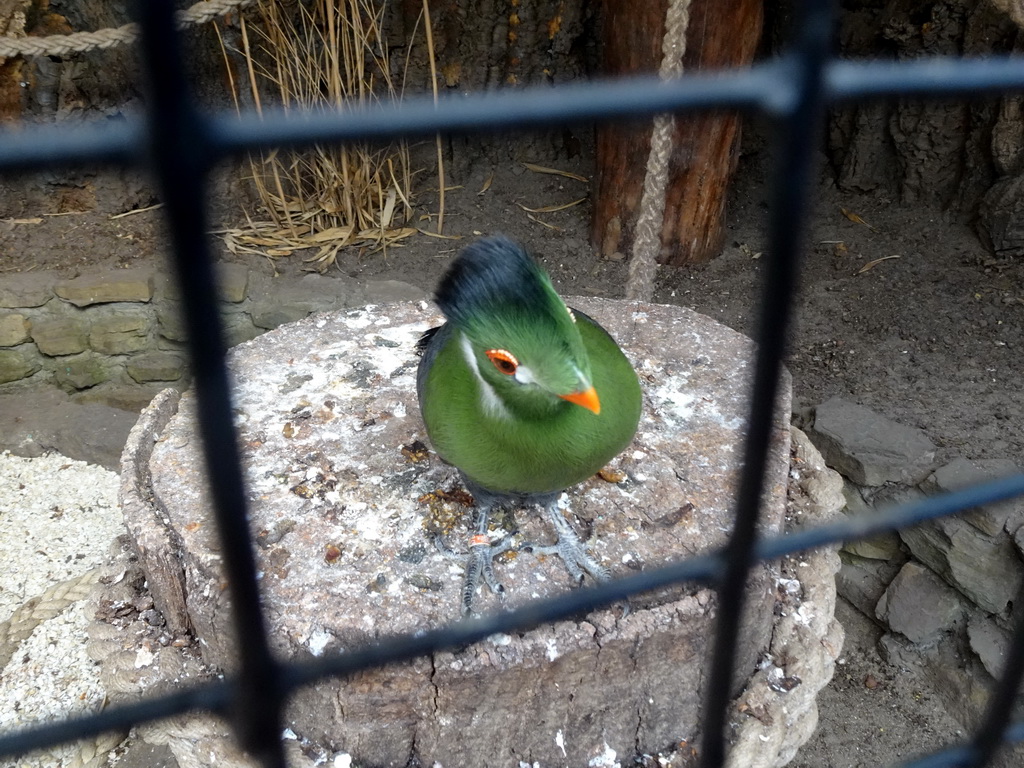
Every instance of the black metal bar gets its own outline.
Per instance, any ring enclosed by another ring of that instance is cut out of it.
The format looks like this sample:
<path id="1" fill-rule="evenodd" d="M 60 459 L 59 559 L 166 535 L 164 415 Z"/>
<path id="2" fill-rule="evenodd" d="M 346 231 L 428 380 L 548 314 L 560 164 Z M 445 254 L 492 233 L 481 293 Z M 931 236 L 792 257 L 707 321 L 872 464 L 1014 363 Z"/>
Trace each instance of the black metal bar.
<path id="1" fill-rule="evenodd" d="M 163 719 L 191 711 L 206 711 L 225 714 L 233 696 L 231 682 L 219 680 L 128 704 L 121 704 L 87 716 L 71 716 L 53 723 L 29 727 L 0 736 L 0 757 L 15 756 L 35 750 L 99 735 L 107 731 L 126 729 L 136 724 Z"/>
<path id="2" fill-rule="evenodd" d="M 1006 656 L 1003 669 L 988 702 L 981 724 L 977 728 L 972 744 L 974 761 L 967 764 L 973 768 L 987 765 L 999 749 L 1008 726 L 1024 673 L 1024 612 L 1018 608 L 1018 615 L 1015 622 L 1015 629 L 1006 651 Z M 1013 604 L 1018 607 L 1024 605 L 1024 585 L 1023 583 Z"/>
<path id="3" fill-rule="evenodd" d="M 196 709 L 231 715 L 243 746 L 270 768 L 285 765 L 279 735 L 283 701 L 292 690 L 326 676 L 339 676 L 475 642 L 497 632 L 518 631 L 618 602 L 638 593 L 681 582 L 718 584 L 720 605 L 704 736 L 703 764 L 719 767 L 725 759 L 723 734 L 745 578 L 752 563 L 842 541 L 861 538 L 1024 493 L 1024 475 L 991 482 L 882 513 L 763 540 L 755 534 L 764 465 L 798 263 L 799 246 L 817 127 L 826 104 L 864 98 L 971 95 L 1024 89 L 1024 59 L 1009 57 L 968 60 L 946 58 L 894 63 L 827 60 L 832 17 L 829 0 L 809 0 L 799 42 L 790 55 L 743 70 L 703 74 L 668 83 L 645 77 L 474 95 L 434 104 L 427 96 L 380 108 L 286 117 L 280 112 L 264 117 L 200 116 L 189 97 L 170 0 L 141 0 L 144 59 L 151 87 L 146 118 L 74 127 L 52 126 L 0 133 L 0 169 L 10 172 L 72 164 L 150 165 L 156 176 L 164 199 L 183 302 L 199 410 L 199 425 L 239 639 L 240 670 L 231 682 L 219 681 L 92 715 L 0 736 L 0 755 L 8 755 Z M 205 175 L 214 160 L 256 148 L 473 132 L 710 109 L 756 110 L 775 118 L 782 131 L 770 233 L 770 259 L 759 330 L 760 343 L 734 535 L 717 552 L 528 605 L 516 611 L 463 622 L 419 635 L 390 638 L 347 654 L 282 666 L 273 659 L 260 606 L 253 551 L 247 524 L 240 461 L 233 428 L 222 337 L 206 231 Z M 915 768 L 986 765 L 1003 741 L 1024 741 L 1024 721 L 1006 727 L 1024 668 L 1024 616 L 983 721 L 969 744 L 955 746 L 907 764 Z"/>
<path id="4" fill-rule="evenodd" d="M 689 112 L 711 109 L 755 109 L 771 114 L 787 110 L 793 99 L 791 60 L 768 61 L 746 69 L 693 75 L 668 83 L 646 76 L 560 85 L 558 89 L 536 86 L 515 90 L 445 98 L 438 107 L 428 96 L 413 97 L 394 105 L 305 115 L 268 110 L 263 118 L 224 112 L 207 118 L 208 138 L 217 154 L 239 154 L 252 149 L 346 141 L 384 139 L 543 126 L 555 122 L 600 120 L 631 117 L 642 118 L 664 112 Z M 983 95 L 997 91 L 1024 90 L 1024 59 L 1009 57 L 962 59 L 949 57 L 897 63 L 832 61 L 824 70 L 824 98 L 834 101 L 907 95 L 930 96 Z M 145 139 L 141 119 L 129 118 L 122 121 L 84 124 L 70 131 L 64 126 L 34 126 L 32 131 L 0 131 L 0 168 L 23 171 L 86 161 L 126 165 L 138 163 Z"/>
<path id="5" fill-rule="evenodd" d="M 775 416 L 783 360 L 794 300 L 814 159 L 812 148 L 817 144 L 825 103 L 823 95 L 823 68 L 829 56 L 834 14 L 831 0 L 808 0 L 804 5 L 801 28 L 791 61 L 792 102 L 777 113 L 777 154 L 768 235 L 769 260 L 762 294 L 757 338 L 758 347 L 733 532 L 725 549 L 725 573 L 718 589 L 717 616 L 702 733 L 701 765 L 710 768 L 722 767 L 726 758 L 725 733 L 730 702 L 733 696 L 736 650 L 745 602 L 746 581 L 753 565 L 765 470 Z"/>
<path id="6" fill-rule="evenodd" d="M 188 92 L 180 38 L 174 31 L 174 3 L 170 0 L 140 0 L 138 8 L 149 88 L 149 162 L 160 186 L 174 257 L 173 261 L 183 303 L 197 407 L 198 424 L 225 570 L 232 598 L 232 615 L 240 667 L 232 720 L 243 748 L 269 768 L 284 768 L 285 762 L 280 733 L 284 694 L 279 667 L 272 655 L 260 603 L 256 563 L 248 523 L 240 457 L 234 427 L 222 329 L 217 307 L 216 287 L 207 235 L 206 174 L 212 158 L 208 132 Z"/>

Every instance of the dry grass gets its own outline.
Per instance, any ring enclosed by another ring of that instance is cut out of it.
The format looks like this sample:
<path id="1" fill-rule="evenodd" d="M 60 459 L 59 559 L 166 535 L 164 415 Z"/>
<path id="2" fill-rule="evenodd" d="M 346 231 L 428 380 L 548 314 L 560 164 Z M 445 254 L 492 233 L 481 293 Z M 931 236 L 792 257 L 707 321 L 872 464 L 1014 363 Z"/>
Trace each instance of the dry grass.
<path id="1" fill-rule="evenodd" d="M 317 249 L 304 260 L 319 271 L 327 270 L 343 247 L 357 244 L 383 250 L 418 231 L 408 225 L 412 218 L 412 173 L 407 145 L 400 143 L 381 148 L 364 144 L 326 145 L 300 151 L 276 150 L 249 158 L 253 181 L 260 201 L 260 214 L 247 214 L 248 226 L 221 233 L 231 252 L 250 252 L 278 259 L 309 248 Z M 266 100 L 288 111 L 340 110 L 400 99 L 401 93 L 394 80 L 381 25 L 387 0 L 313 0 L 295 3 L 260 0 L 250 14 L 242 14 L 233 54 L 245 61 L 245 82 L 237 83 L 233 75 L 227 46 L 221 39 L 231 87 L 237 107 L 245 89 L 257 113 L 262 114 Z"/>

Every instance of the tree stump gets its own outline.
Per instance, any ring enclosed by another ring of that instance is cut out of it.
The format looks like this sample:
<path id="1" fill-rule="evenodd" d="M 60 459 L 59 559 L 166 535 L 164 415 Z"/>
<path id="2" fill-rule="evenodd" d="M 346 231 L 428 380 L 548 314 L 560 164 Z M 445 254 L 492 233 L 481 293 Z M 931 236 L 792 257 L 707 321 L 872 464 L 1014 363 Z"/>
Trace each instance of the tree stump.
<path id="1" fill-rule="evenodd" d="M 426 438 L 415 399 L 415 339 L 441 318 L 423 301 L 323 314 L 279 328 L 231 351 L 235 409 L 272 648 L 284 658 L 344 652 L 393 634 L 438 627 L 458 618 L 463 570 L 435 549 L 434 535 L 465 543 L 471 515 L 456 472 L 425 448 Z M 594 765 L 698 738 L 706 681 L 708 643 L 714 626 L 714 595 L 709 589 L 685 585 L 634 598 L 629 615 L 609 609 L 514 636 L 498 636 L 461 650 L 310 686 L 296 694 L 287 711 L 288 727 L 308 742 L 344 750 L 363 766 L 404 766 L 412 759 L 445 766 Z M 594 537 L 593 553 L 617 576 L 721 547 L 731 529 L 754 352 L 753 342 L 705 317 L 677 307 L 581 298 L 568 302 L 604 323 L 637 368 L 644 390 L 644 412 L 635 442 L 613 463 L 623 476 L 619 483 L 595 477 L 569 492 L 565 508 L 577 530 Z M 194 398 L 186 392 L 172 418 L 142 417 L 148 426 L 133 436 L 126 520 L 155 600 L 170 627 L 193 627 L 206 663 L 230 672 L 236 658 L 229 605 L 194 424 Z M 755 567 L 749 581 L 749 606 L 738 651 L 738 692 L 769 646 L 781 575 L 778 562 Z M 495 564 L 512 606 L 574 588 L 560 561 L 522 553 Z M 764 534 L 780 532 L 785 512 L 790 443 L 788 375 L 775 417 L 762 520 Z M 525 509 L 516 515 L 523 540 L 551 541 L 543 515 Z M 496 609 L 496 600 L 486 592 L 478 597 L 479 609 Z"/>
<path id="2" fill-rule="evenodd" d="M 724 218 L 728 184 L 739 156 L 740 118 L 735 112 L 680 116 L 675 122 L 658 262 L 677 266 L 709 260 L 719 253 L 724 236 Z M 631 250 L 650 150 L 650 123 L 605 122 L 598 125 L 596 136 L 596 187 L 591 235 L 594 244 L 606 259 Z M 684 59 L 684 72 L 749 65 L 759 42 L 762 25 L 762 0 L 692 0 Z M 608 76 L 657 72 L 661 63 L 667 0 L 652 0 L 642 3 L 619 0 L 601 0 L 602 69 Z"/>

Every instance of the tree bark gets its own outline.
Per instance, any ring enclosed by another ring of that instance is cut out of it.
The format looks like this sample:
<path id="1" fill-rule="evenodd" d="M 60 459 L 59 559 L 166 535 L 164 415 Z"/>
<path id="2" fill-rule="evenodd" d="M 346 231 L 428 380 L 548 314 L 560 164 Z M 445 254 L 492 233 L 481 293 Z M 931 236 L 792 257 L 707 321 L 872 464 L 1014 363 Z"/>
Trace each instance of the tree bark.
<path id="1" fill-rule="evenodd" d="M 740 136 L 740 119 L 734 112 L 682 116 L 676 119 L 659 258 L 660 263 L 675 265 L 705 261 L 717 255 L 721 247 L 728 182 L 735 168 Z M 650 125 L 601 124 L 597 130 L 597 169 L 592 240 L 606 258 L 631 248 L 650 147 Z M 762 3 L 758 0 L 692 0 L 683 69 L 687 72 L 745 65 L 752 61 L 762 30 Z M 640 4 L 614 0 L 601 0 L 602 67 L 606 75 L 624 75 L 658 71 L 662 58 L 662 44 L 668 0 L 655 0 Z"/>

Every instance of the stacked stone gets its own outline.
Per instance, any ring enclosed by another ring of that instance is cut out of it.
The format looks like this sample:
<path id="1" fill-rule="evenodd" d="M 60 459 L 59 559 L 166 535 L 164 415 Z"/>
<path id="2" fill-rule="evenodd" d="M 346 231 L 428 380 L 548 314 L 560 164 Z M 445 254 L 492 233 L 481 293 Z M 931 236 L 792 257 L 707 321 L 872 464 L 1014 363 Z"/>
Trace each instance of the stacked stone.
<path id="1" fill-rule="evenodd" d="M 837 579 L 839 593 L 887 630 L 880 640 L 881 655 L 892 664 L 923 666 L 941 677 L 939 689 L 949 691 L 951 709 L 968 722 L 977 712 L 992 678 L 1000 673 L 1014 615 L 1013 602 L 1024 579 L 1024 498 L 976 508 L 863 541 L 850 542 L 841 549 L 843 565 Z M 970 460 L 960 457 L 941 465 L 936 460 L 936 447 L 922 430 L 901 425 L 854 403 L 836 397 L 815 408 L 808 433 L 830 466 L 845 476 L 846 515 L 867 516 L 892 506 L 1020 472 L 1018 465 L 1008 459 Z"/>
<path id="2" fill-rule="evenodd" d="M 41 273 L 7 274 L 0 284 L 0 395 L 52 383 L 79 399 L 137 411 L 163 386 L 184 386 L 188 377 L 184 352 L 186 336 L 181 318 L 181 298 L 171 276 L 148 269 L 97 270 L 68 280 Z M 243 264 L 219 264 L 218 269 L 221 308 L 227 344 L 233 347 L 279 325 L 307 317 L 311 312 L 426 297 L 423 291 L 399 281 L 375 281 L 357 287 L 341 279 L 312 274 L 297 278 L 274 278 L 254 272 Z"/>

